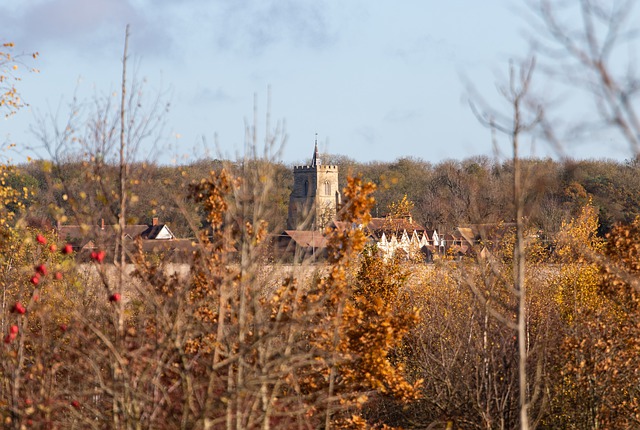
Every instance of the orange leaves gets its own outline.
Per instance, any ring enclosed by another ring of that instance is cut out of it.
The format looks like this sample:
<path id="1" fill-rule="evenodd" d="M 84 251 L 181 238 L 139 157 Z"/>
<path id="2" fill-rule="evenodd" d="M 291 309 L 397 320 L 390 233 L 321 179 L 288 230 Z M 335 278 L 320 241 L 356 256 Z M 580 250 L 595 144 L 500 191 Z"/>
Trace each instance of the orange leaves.
<path id="1" fill-rule="evenodd" d="M 363 249 L 366 239 L 363 227 L 367 225 L 371 219 L 370 212 L 376 202 L 371 195 L 375 190 L 375 184 L 363 181 L 361 177 L 348 177 L 346 186 L 343 192 L 345 203 L 339 211 L 337 216 L 338 220 L 346 223 L 348 227 L 342 231 L 338 229 L 331 231 L 328 241 L 328 262 L 333 265 L 334 276 L 343 276 L 344 266 L 338 262 L 346 262 Z"/>
<path id="2" fill-rule="evenodd" d="M 373 389 L 385 394 L 391 395 L 401 400 L 406 401 L 417 398 L 419 394 L 419 383 L 411 384 L 405 379 L 403 362 L 391 359 L 391 353 L 400 346 L 403 338 L 417 322 L 418 318 L 417 309 L 401 309 L 396 304 L 386 303 L 378 297 L 370 297 L 356 296 L 354 301 L 347 303 L 343 317 L 343 321 L 345 329 L 343 339 L 340 345 L 341 350 L 353 357 L 353 361 L 340 367 L 341 374 L 345 381 L 345 385 L 353 389 L 361 389 L 365 391 Z"/>
<path id="3" fill-rule="evenodd" d="M 341 338 L 337 349 L 351 359 L 339 366 L 339 371 L 343 380 L 343 385 L 351 390 L 374 390 L 393 396 L 403 402 L 419 397 L 419 382 L 411 384 L 405 378 L 403 361 L 392 359 L 392 354 L 401 344 L 404 337 L 418 321 L 418 309 L 402 305 L 399 300 L 407 275 L 398 262 L 394 260 L 387 262 L 373 252 L 365 251 L 361 256 L 361 265 L 355 278 L 351 296 L 346 301 L 341 318 Z"/>
<path id="4" fill-rule="evenodd" d="M 363 225 L 367 225 L 371 218 L 370 212 L 375 202 L 374 198 L 370 195 L 375 191 L 376 185 L 370 182 L 364 182 L 361 177 L 347 177 L 347 185 L 344 190 L 345 204 L 338 214 L 338 220 L 350 222 L 359 222 Z"/>
<path id="5" fill-rule="evenodd" d="M 226 212 L 229 206 L 226 199 L 230 192 L 234 182 L 224 169 L 218 174 L 211 170 L 209 179 L 203 179 L 198 183 L 190 185 L 190 193 L 195 201 L 202 204 L 206 214 L 207 219 L 211 224 L 214 229 L 218 229 L 222 226 L 223 216 Z"/>
<path id="6" fill-rule="evenodd" d="M 602 272 L 604 279 L 603 284 L 606 292 L 616 294 L 625 294 L 624 304 L 627 306 L 631 305 L 640 310 L 640 284 L 637 277 L 640 273 L 640 217 L 635 219 L 633 223 L 629 225 L 616 225 L 607 236 L 608 240 L 605 247 L 605 253 L 609 259 L 608 264 L 603 265 Z"/>

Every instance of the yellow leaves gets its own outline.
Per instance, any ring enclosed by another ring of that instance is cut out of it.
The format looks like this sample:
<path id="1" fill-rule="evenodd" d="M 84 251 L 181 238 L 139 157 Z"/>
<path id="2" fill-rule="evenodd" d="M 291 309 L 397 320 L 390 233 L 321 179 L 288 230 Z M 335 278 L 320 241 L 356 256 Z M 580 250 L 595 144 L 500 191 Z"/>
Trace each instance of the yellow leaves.
<path id="1" fill-rule="evenodd" d="M 53 164 L 52 162 L 48 160 L 44 160 L 42 163 L 42 169 L 43 173 L 47 173 L 48 174 L 52 173 L 53 168 Z"/>
<path id="2" fill-rule="evenodd" d="M 587 205 L 583 206 L 579 216 L 567 223 L 563 222 L 561 229 L 559 244 L 558 248 L 556 252 L 562 261 L 575 261 L 589 252 L 598 252 L 603 250 L 604 242 L 597 235 L 599 223 L 597 210 L 591 203 L 590 199 Z"/>
<path id="3" fill-rule="evenodd" d="M 9 51 L 15 47 L 11 41 L 0 46 L 0 48 L 4 48 L 7 52 L 0 50 L 0 65 L 7 65 L 6 69 L 0 70 L 0 108 L 4 108 L 6 117 L 13 115 L 19 108 L 23 106 L 23 103 L 19 96 L 18 92 L 14 85 L 20 78 L 17 72 L 19 68 L 18 62 L 21 55 L 14 57 Z M 34 60 L 37 56 L 36 52 L 31 56 Z"/>
<path id="4" fill-rule="evenodd" d="M 558 283 L 558 303 L 563 316 L 569 322 L 562 347 L 564 358 L 559 398 L 565 398 L 563 406 L 579 411 L 588 409 L 595 423 L 605 428 L 630 428 L 628 421 L 618 419 L 640 413 L 640 408 L 630 387 L 637 381 L 637 370 L 640 365 L 638 352 L 640 348 L 640 309 L 638 301 L 638 290 L 633 286 L 637 278 L 638 245 L 640 241 L 640 220 L 628 225 L 619 225 L 613 228 L 605 243 L 595 243 L 592 234 L 597 225 L 594 212 L 583 211 L 582 215 L 567 225 L 569 234 L 575 236 L 576 242 L 565 241 L 565 249 L 592 252 L 585 258 L 565 254 Z"/>
<path id="5" fill-rule="evenodd" d="M 559 274 L 553 282 L 556 287 L 556 302 L 562 315 L 569 324 L 573 323 L 577 315 L 585 311 L 594 312 L 605 306 L 611 307 L 611 303 L 607 305 L 607 301 L 599 292 L 599 285 L 600 281 L 599 270 L 596 265 L 590 264 L 591 265 L 572 263 L 563 265 Z"/>
<path id="6" fill-rule="evenodd" d="M 396 202 L 392 202 L 388 207 L 391 218 L 397 218 L 401 217 L 410 216 L 415 206 L 414 202 L 408 199 L 406 193 L 401 200 Z"/>

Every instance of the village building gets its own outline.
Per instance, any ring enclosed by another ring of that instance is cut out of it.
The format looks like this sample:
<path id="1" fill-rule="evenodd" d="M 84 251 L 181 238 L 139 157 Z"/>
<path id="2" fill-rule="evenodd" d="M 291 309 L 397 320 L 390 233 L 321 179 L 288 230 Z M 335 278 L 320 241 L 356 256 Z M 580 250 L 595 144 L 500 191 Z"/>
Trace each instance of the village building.
<path id="1" fill-rule="evenodd" d="M 151 253 L 169 253 L 185 257 L 189 255 L 195 249 L 191 239 L 177 239 L 166 223 L 160 223 L 159 218 L 153 217 L 150 224 L 134 224 L 126 225 L 124 229 L 125 247 L 133 251 L 133 242 L 140 238 L 143 252 Z M 80 257 L 88 255 L 91 251 L 100 249 L 107 251 L 108 256 L 114 249 L 119 238 L 119 225 L 106 224 L 103 218 L 98 225 L 58 225 L 56 229 L 59 240 L 72 245 L 73 249 Z"/>
<path id="2" fill-rule="evenodd" d="M 308 231 L 313 230 L 322 231 L 335 219 L 341 200 L 338 182 L 338 165 L 324 165 L 320 158 L 316 141 L 313 157 L 310 166 L 294 166 L 294 183 L 289 202 L 287 225 L 287 230 L 297 230 Z"/>
<path id="3" fill-rule="evenodd" d="M 281 253 L 296 255 L 298 259 L 312 257 L 316 258 L 326 255 L 326 238 L 324 234 L 327 228 L 340 230 L 348 227 L 342 222 L 336 222 L 336 215 L 341 203 L 341 197 L 338 186 L 338 166 L 322 164 L 316 142 L 313 156 L 310 166 L 294 166 L 294 183 L 289 202 L 287 229 L 278 236 L 277 243 Z M 431 261 L 434 254 L 440 252 L 441 240 L 436 230 L 427 230 L 415 222 L 409 214 L 403 217 L 395 217 L 373 218 L 365 228 L 370 244 L 377 246 L 385 259 L 399 254 L 405 258 Z"/>
<path id="4" fill-rule="evenodd" d="M 119 225 L 107 225 L 102 218 L 99 225 L 58 225 L 57 230 L 59 239 L 72 245 L 75 251 L 88 250 L 103 246 L 108 243 L 114 242 L 115 238 L 119 236 Z M 161 224 L 158 218 L 154 217 L 151 224 L 142 224 L 126 225 L 124 229 L 125 236 L 125 240 L 132 241 L 139 237 L 144 240 L 170 240 L 175 239 L 174 235 L 166 224 Z"/>

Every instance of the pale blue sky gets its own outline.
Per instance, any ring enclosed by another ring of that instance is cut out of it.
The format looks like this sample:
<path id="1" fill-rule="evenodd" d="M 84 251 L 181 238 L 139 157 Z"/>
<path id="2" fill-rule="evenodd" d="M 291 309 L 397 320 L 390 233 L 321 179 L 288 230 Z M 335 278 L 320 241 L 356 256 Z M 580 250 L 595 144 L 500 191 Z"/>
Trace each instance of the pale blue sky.
<path id="1" fill-rule="evenodd" d="M 0 132 L 23 148 L 35 142 L 28 129 L 33 122 L 33 109 L 45 113 L 77 95 L 89 99 L 95 92 L 106 93 L 118 90 L 121 76 L 121 61 L 125 24 L 131 23 L 130 53 L 138 69 L 136 77 L 147 79 L 146 91 L 152 95 L 160 87 L 168 91 L 171 106 L 158 162 L 188 161 L 204 154 L 203 137 L 214 154 L 216 141 L 224 156 L 233 157 L 243 148 L 245 121 L 252 122 L 254 93 L 257 97 L 259 136 L 264 136 L 267 90 L 271 86 L 271 124 L 284 119 L 287 141 L 280 159 L 288 163 L 298 163 L 310 157 L 316 132 L 321 151 L 345 155 L 360 161 L 389 161 L 410 155 L 434 162 L 491 153 L 491 134 L 477 123 L 466 103 L 462 74 L 490 99 L 495 97 L 495 74 L 506 70 L 508 59 L 527 54 L 524 18 L 512 6 L 518 2 L 503 0 L 400 0 L 392 1 L 340 0 L 19 0 L 0 5 L 0 40 L 16 42 L 19 50 L 41 52 L 34 65 L 42 72 L 25 76 L 18 88 L 30 106 L 2 124 Z M 577 156 L 626 158 L 625 147 L 612 145 L 604 149 L 595 145 Z M 535 155 L 544 156 L 550 153 L 542 144 L 535 147 Z M 12 157 L 19 162 L 31 152 L 24 151 Z"/>

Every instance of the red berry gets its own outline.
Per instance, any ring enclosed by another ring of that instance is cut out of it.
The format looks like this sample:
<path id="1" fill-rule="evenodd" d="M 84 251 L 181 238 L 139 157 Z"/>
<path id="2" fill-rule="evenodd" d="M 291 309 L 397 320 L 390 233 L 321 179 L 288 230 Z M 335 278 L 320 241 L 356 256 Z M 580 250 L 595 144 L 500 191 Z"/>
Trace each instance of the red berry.
<path id="1" fill-rule="evenodd" d="M 114 293 L 109 297 L 109 301 L 118 303 L 121 299 L 121 295 L 118 293 Z"/>
<path id="2" fill-rule="evenodd" d="M 26 311 L 26 310 L 23 305 L 19 302 L 16 302 L 12 309 L 12 312 L 20 314 L 24 314 Z"/>
<path id="3" fill-rule="evenodd" d="M 10 328 L 10 333 L 17 334 L 19 330 L 18 326 L 16 325 L 12 325 Z"/>
<path id="4" fill-rule="evenodd" d="M 54 274 L 56 280 L 60 280 L 64 277 L 63 276 L 61 272 L 56 272 L 55 275 Z"/>
<path id="5" fill-rule="evenodd" d="M 30 282 L 34 285 L 38 285 L 40 281 L 40 279 L 39 274 L 35 273 L 30 279 Z"/>
<path id="6" fill-rule="evenodd" d="M 40 264 L 35 268 L 36 272 L 37 272 L 42 275 L 45 276 L 47 275 L 47 270 L 46 265 L 42 264 Z"/>
<path id="7" fill-rule="evenodd" d="M 79 409 L 80 407 L 80 405 L 79 401 L 75 400 L 71 402 L 71 404 L 74 408 Z"/>
<path id="8" fill-rule="evenodd" d="M 28 407 L 29 406 L 33 404 L 33 402 L 30 398 L 26 398 L 28 399 L 25 399 L 25 403 Z"/>
<path id="9" fill-rule="evenodd" d="M 7 334 L 4 339 L 4 342 L 7 344 L 11 343 L 14 339 L 15 341 L 16 335 L 11 333 L 9 334 Z"/>
<path id="10" fill-rule="evenodd" d="M 57 248 L 56 244 L 51 244 L 49 248 L 49 249 L 51 252 L 55 252 L 57 249 Z"/>
<path id="11" fill-rule="evenodd" d="M 106 254 L 104 251 L 100 250 L 101 251 L 93 251 L 91 254 L 91 259 L 99 263 L 102 263 L 106 255 Z"/>
<path id="12" fill-rule="evenodd" d="M 73 248 L 71 244 L 66 244 L 63 248 L 61 252 L 66 255 L 74 253 L 73 252 Z"/>
<path id="13" fill-rule="evenodd" d="M 46 244 L 47 240 L 46 239 L 43 235 L 39 234 L 36 237 L 37 242 L 41 244 Z"/>
<path id="14" fill-rule="evenodd" d="M 60 324 L 59 327 L 62 332 L 66 332 L 68 328 L 69 327 L 65 324 Z"/>

